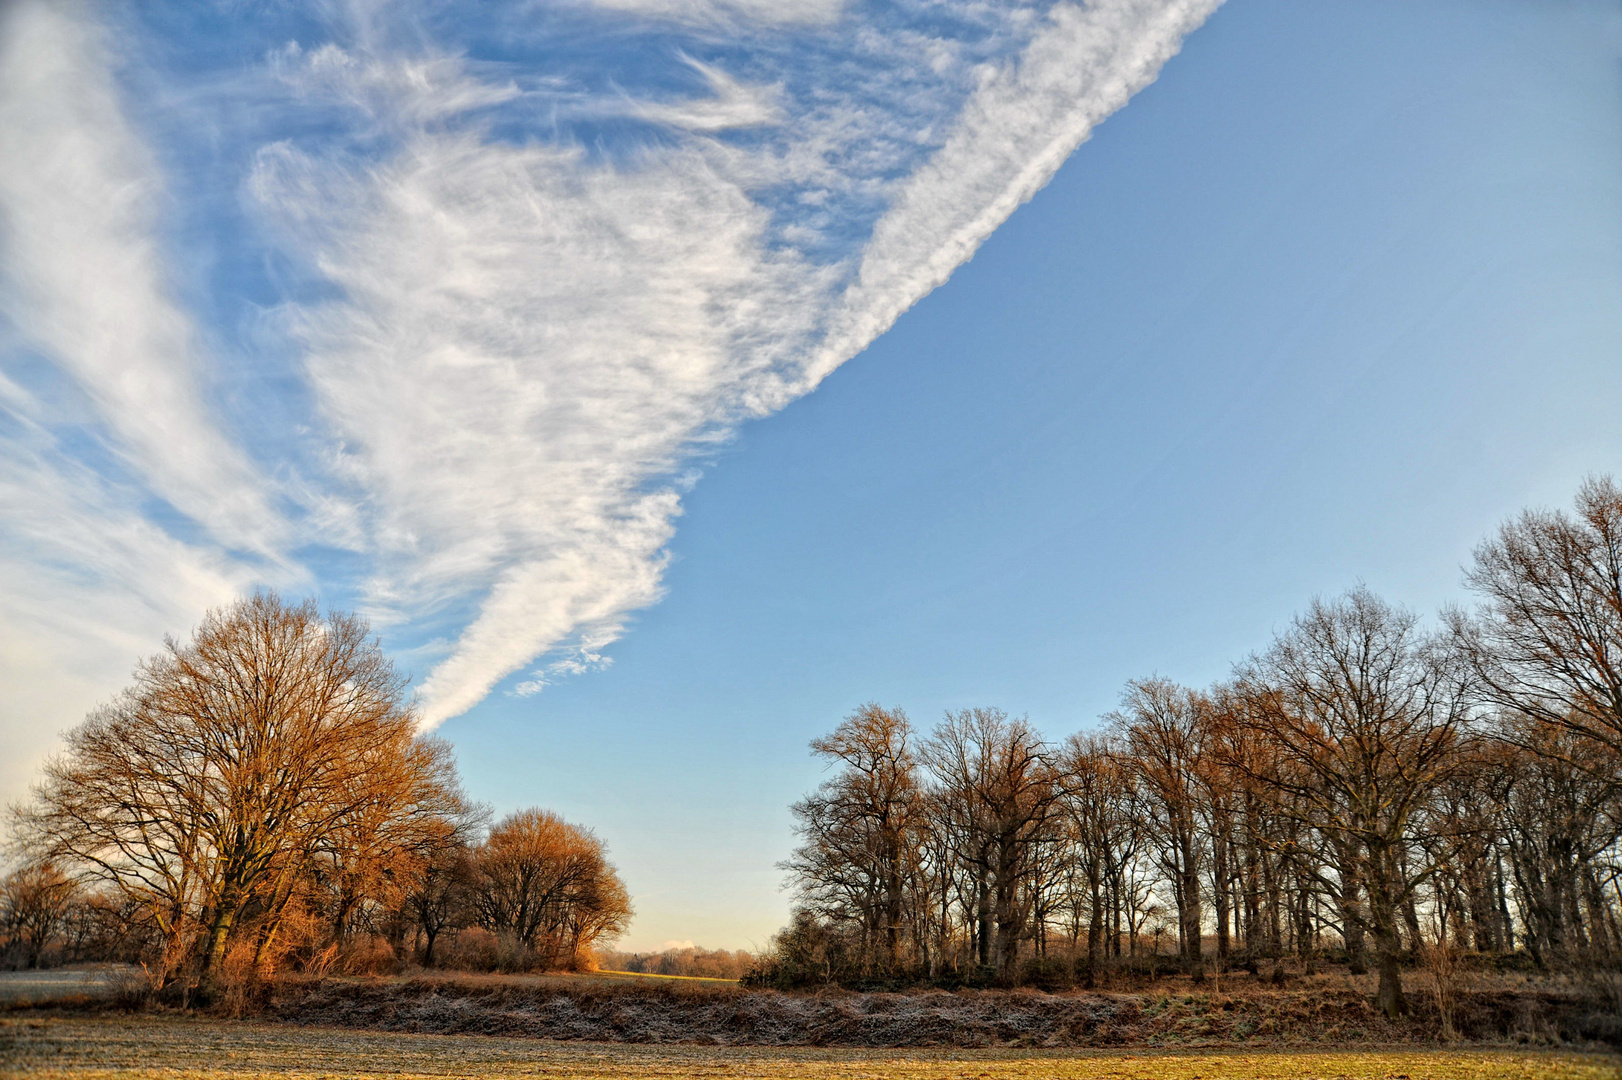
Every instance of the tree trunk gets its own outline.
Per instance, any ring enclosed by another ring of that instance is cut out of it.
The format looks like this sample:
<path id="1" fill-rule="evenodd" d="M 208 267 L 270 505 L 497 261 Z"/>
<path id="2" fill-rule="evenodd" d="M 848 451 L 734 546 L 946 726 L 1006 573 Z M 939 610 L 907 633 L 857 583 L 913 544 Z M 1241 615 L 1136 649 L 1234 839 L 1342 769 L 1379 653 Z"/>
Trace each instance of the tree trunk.
<path id="1" fill-rule="evenodd" d="M 1496 870 L 1495 883 L 1497 902 L 1499 941 L 1498 947 L 1505 953 L 1512 953 L 1515 948 L 1515 936 L 1511 914 L 1509 909 L 1507 889 L 1501 859 L 1495 859 Z"/>
<path id="2" fill-rule="evenodd" d="M 1090 989 L 1095 984 L 1097 960 L 1105 928 L 1104 891 L 1095 880 L 1091 885 L 1091 908 L 1087 932 L 1087 962 L 1086 975 L 1087 985 Z"/>
<path id="3" fill-rule="evenodd" d="M 1180 932 L 1186 957 L 1195 982 L 1204 982 L 1204 969 L 1202 951 L 1202 915 L 1200 897 L 1200 879 L 1195 851 L 1191 843 L 1187 849 L 1183 868 L 1181 918 Z"/>
<path id="4" fill-rule="evenodd" d="M 999 875 L 995 909 L 996 915 L 996 942 L 994 962 L 1000 974 L 1007 977 L 1013 974 L 1017 965 L 1019 936 L 1023 921 L 1017 907 L 1016 885 L 1010 876 Z"/>
<path id="5" fill-rule="evenodd" d="M 281 918 L 279 914 L 265 923 L 256 945 L 253 963 L 254 970 L 262 976 L 270 976 L 270 953 L 280 926 Z"/>
<path id="6" fill-rule="evenodd" d="M 1401 906 L 1408 951 L 1417 955 L 1422 942 L 1422 934 L 1415 901 L 1411 895 Z"/>
<path id="7" fill-rule="evenodd" d="M 228 937 L 234 921 L 236 904 L 222 904 L 216 911 L 208 933 L 205 938 L 205 947 L 203 951 L 200 975 L 204 982 L 218 982 L 220 970 L 223 966 Z"/>
<path id="8" fill-rule="evenodd" d="M 1375 938 L 1379 978 L 1375 1005 L 1386 1017 L 1395 1018 L 1407 1013 L 1407 1004 L 1402 991 L 1400 966 L 1402 945 L 1398 925 L 1402 914 L 1390 891 L 1392 887 L 1387 873 L 1396 865 L 1388 853 L 1381 853 L 1385 858 L 1370 858 L 1369 864 L 1370 873 L 1365 882 Z"/>
<path id="9" fill-rule="evenodd" d="M 991 953 L 992 921 L 990 890 L 989 883 L 982 877 L 978 883 L 978 920 L 977 933 L 978 961 L 981 968 L 990 967 L 992 960 Z"/>
<path id="10" fill-rule="evenodd" d="M 1400 944 L 1393 935 L 1381 935 L 1378 951 L 1379 982 L 1376 997 L 1376 1008 L 1388 1018 L 1395 1019 L 1405 1014 L 1408 1008 L 1401 985 L 1400 959 Z"/>
<path id="11" fill-rule="evenodd" d="M 1367 972 L 1365 937 L 1362 912 L 1355 878 L 1348 878 L 1343 871 L 1341 880 L 1342 884 L 1337 897 L 1343 938 L 1347 953 L 1350 974 L 1361 975 Z"/>

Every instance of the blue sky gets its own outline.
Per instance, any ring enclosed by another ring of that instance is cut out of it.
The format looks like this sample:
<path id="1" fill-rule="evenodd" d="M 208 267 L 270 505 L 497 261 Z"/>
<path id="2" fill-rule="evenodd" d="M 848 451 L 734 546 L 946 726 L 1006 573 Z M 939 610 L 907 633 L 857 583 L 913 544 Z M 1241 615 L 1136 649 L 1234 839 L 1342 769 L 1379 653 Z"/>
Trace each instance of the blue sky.
<path id="1" fill-rule="evenodd" d="M 774 865 L 791 847 L 787 804 L 820 778 L 804 746 L 863 700 L 900 705 L 925 726 L 947 708 L 995 703 L 1057 736 L 1094 724 L 1133 676 L 1214 681 L 1308 600 L 1360 581 L 1423 612 L 1460 599 L 1459 568 L 1483 533 L 1521 506 L 1566 503 L 1582 478 L 1622 462 L 1622 17 L 1607 3 L 1158 2 L 990 4 L 642 0 L 498 5 L 470 21 L 456 5 L 12 5 L 0 26 L 0 606 L 0 786 L 14 798 L 58 733 L 123 683 L 134 660 L 239 591 L 261 583 L 365 611 L 420 688 L 426 718 L 455 743 L 470 791 L 502 810 L 539 803 L 594 826 L 608 841 L 639 908 L 628 945 L 761 943 L 787 912 Z"/>

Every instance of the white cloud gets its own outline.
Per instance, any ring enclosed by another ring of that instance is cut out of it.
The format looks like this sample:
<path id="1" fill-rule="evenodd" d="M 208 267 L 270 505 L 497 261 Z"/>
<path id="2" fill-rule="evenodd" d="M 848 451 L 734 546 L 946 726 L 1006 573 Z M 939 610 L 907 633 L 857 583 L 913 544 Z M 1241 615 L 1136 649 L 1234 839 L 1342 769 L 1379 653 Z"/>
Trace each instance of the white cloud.
<path id="1" fill-rule="evenodd" d="M 218 430 L 206 397 L 191 321 L 176 305 L 165 282 L 156 237 L 163 181 L 147 147 L 131 130 L 120 107 L 104 40 L 80 4 L 34 0 L 0 8 L 0 163 L 0 249 L 7 286 L 0 294 L 0 312 L 76 379 L 114 435 L 113 449 L 164 498 L 233 546 L 270 555 L 279 543 L 281 519 L 269 508 L 260 479 L 239 449 Z"/>
<path id="2" fill-rule="evenodd" d="M 972 98 L 943 148 L 902 184 L 889 209 L 877 226 L 834 324 L 797 391 L 802 393 L 888 328 L 907 309 L 945 281 L 1016 208 L 1039 190 L 1097 125 L 1157 76 L 1162 65 L 1178 51 L 1184 37 L 1208 17 L 1222 0 L 1100 0 L 1086 5 L 1059 4 L 1020 58 L 995 72 Z"/>
<path id="3" fill-rule="evenodd" d="M 562 657 L 531 673 L 529 678 L 515 685 L 512 692 L 513 696 L 529 698 L 560 679 L 605 669 L 613 664 L 613 659 L 598 651 L 618 638 L 623 629 L 622 623 L 612 622 L 598 625 L 589 629 L 574 646 L 567 649 Z"/>
<path id="4" fill-rule="evenodd" d="M 631 104 L 630 113 L 640 119 L 697 132 L 712 132 L 774 124 L 782 120 L 782 111 L 770 88 L 746 86 L 715 67 L 687 58 L 689 65 L 703 75 L 714 93 L 712 98 L 685 101 L 673 104 L 640 102 Z"/>
<path id="5" fill-rule="evenodd" d="M 369 493 L 365 511 L 381 565 L 370 592 L 379 609 L 417 610 L 485 592 L 479 615 L 421 689 L 430 724 L 470 708 L 500 679 L 579 631 L 609 625 L 658 598 L 662 555 L 680 505 L 666 478 L 695 446 L 721 433 L 756 380 L 808 340 L 828 276 L 761 243 L 768 215 L 716 169 L 702 149 L 651 150 L 635 169 L 589 164 L 582 149 L 491 144 L 470 134 L 421 132 L 388 164 L 361 172 L 312 161 L 283 146 L 264 155 L 255 185 L 262 199 L 292 221 L 325 207 L 317 260 L 347 299 L 301 313 L 311 384 L 348 449 L 344 465 Z"/>
<path id="6" fill-rule="evenodd" d="M 162 177 L 121 113 L 105 47 L 78 5 L 26 3 L 8 9 L 0 52 L 0 203 L 5 219 L 6 316 L 82 386 L 132 477 L 128 487 L 70 462 L 41 423 L 0 448 L 8 545 L 0 565 L 0 669 L 32 709 L 58 684 L 75 712 L 123 678 L 133 658 L 252 580 L 222 549 L 254 549 L 280 577 L 296 575 L 278 553 L 303 540 L 344 546 L 373 560 L 364 595 L 375 619 L 448 634 L 420 694 L 429 726 L 468 710 L 499 682 L 539 661 L 515 693 L 597 666 L 631 613 L 656 601 L 692 457 L 809 389 L 949 275 L 1108 114 L 1149 81 L 1216 0 L 1101 0 L 1086 7 L 1060 3 L 1040 22 L 1017 10 L 976 44 L 858 26 L 850 39 L 874 78 L 794 100 L 772 77 L 745 79 L 693 60 L 709 91 L 688 100 L 606 93 L 573 105 L 663 126 L 657 137 L 610 154 L 566 139 L 496 139 L 480 119 L 506 106 L 536 110 L 537 81 L 516 85 L 441 49 L 324 46 L 275 52 L 270 72 L 304 102 L 360 118 L 357 145 L 392 147 L 381 157 L 342 141 L 276 142 L 258 149 L 250 187 L 264 215 L 335 297 L 286 309 L 324 430 L 328 473 L 278 481 L 305 515 L 296 527 L 278 512 L 266 482 L 215 423 L 192 325 L 169 294 L 158 253 Z M 596 0 L 601 6 L 679 21 L 827 22 L 843 12 L 841 3 L 768 4 L 759 0 Z M 203 525 L 203 539 L 184 544 L 141 513 L 142 483 Z M 35 406 L 25 385 L 0 379 L 0 399 L 24 417 Z M 983 66 L 983 42 L 1019 56 Z"/>
<path id="7" fill-rule="evenodd" d="M 152 652 L 164 633 L 184 631 L 209 607 L 228 601 L 252 580 L 216 544 L 275 556 L 282 521 L 269 509 L 254 469 L 212 421 L 190 323 L 165 288 L 154 236 L 162 186 L 150 154 L 130 130 L 119 106 L 104 44 L 83 9 L 72 3 L 15 3 L 0 11 L 0 261 L 6 286 L 0 293 L 7 352 L 32 351 L 50 357 L 76 384 L 83 397 L 68 415 L 14 379 L 0 378 L 5 437 L 0 443 L 0 714 L 0 791 L 17 792 L 58 735 L 128 679 L 138 657 Z M 154 492 L 212 533 L 217 543 L 206 548 L 183 542 L 152 522 L 142 506 Z M 98 443 L 119 459 L 132 482 L 115 481 L 62 449 L 64 439 Z"/>
<path id="8" fill-rule="evenodd" d="M 418 126 L 382 165 L 308 156 L 282 145 L 263 153 L 255 184 L 263 203 L 292 227 L 344 300 L 299 311 L 311 383 L 344 448 L 344 471 L 367 493 L 363 526 L 381 560 L 369 592 L 378 612 L 417 613 L 477 595 L 478 612 L 421 688 L 425 722 L 431 726 L 473 707 L 502 679 L 582 634 L 599 646 L 616 636 L 627 613 L 655 601 L 680 499 L 670 477 L 695 450 L 725 436 L 740 419 L 778 409 L 858 351 L 972 254 L 989 233 L 1040 186 L 1095 125 L 1151 79 L 1216 0 L 1106 0 L 1056 6 L 1016 60 L 986 72 L 936 153 L 886 193 L 889 206 L 857 261 L 820 263 L 772 240 L 772 213 L 750 194 L 764 180 L 812 185 L 826 178 L 830 154 L 739 150 L 703 133 L 767 117 L 763 98 L 715 68 L 704 68 L 713 98 L 640 107 L 642 115 L 692 132 L 674 146 L 647 146 L 629 160 L 600 160 L 581 147 L 491 141 L 473 125 Z M 803 143 L 835 146 L 843 129 L 873 129 L 877 122 L 852 104 L 800 122 Z M 422 93 L 479 100 L 474 76 L 441 66 Z M 518 692 L 537 692 L 549 679 L 543 667 Z M 379 74 L 381 84 L 409 88 L 411 81 Z M 403 99 L 397 116 L 422 111 Z"/>
<path id="9" fill-rule="evenodd" d="M 588 0 L 596 6 L 614 12 L 682 22 L 710 24 L 742 20 L 767 24 L 813 24 L 831 22 L 846 8 L 846 0 Z"/>
<path id="10" fill-rule="evenodd" d="M 272 70 L 299 94 L 335 99 L 367 113 L 373 119 L 392 123 L 421 124 L 505 103 L 520 94 L 514 83 L 490 84 L 466 78 L 460 59 L 440 54 L 382 60 L 366 54 L 357 55 L 330 42 L 306 53 L 295 41 L 271 56 Z"/>
<path id="11" fill-rule="evenodd" d="M 227 558 L 179 542 L 141 515 L 138 492 L 114 488 L 91 470 L 55 454 L 49 434 L 25 420 L 20 433 L 0 444 L 0 686 L 0 791 L 17 792 L 58 736 L 129 679 L 138 658 L 151 653 L 165 633 L 183 633 L 208 608 L 227 603 L 250 585 L 251 579 Z"/>

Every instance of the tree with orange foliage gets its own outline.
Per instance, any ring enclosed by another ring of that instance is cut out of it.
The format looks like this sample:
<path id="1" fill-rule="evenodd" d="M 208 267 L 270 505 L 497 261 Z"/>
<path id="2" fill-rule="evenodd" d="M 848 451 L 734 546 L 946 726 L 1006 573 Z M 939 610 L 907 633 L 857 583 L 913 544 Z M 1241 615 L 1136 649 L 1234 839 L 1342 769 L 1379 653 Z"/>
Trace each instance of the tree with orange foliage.
<path id="1" fill-rule="evenodd" d="M 630 899 L 612 864 L 607 861 L 604 844 L 591 830 L 568 823 L 551 811 L 530 808 L 510 814 L 493 827 L 484 843 L 474 850 L 474 902 L 481 925 L 505 937 L 525 950 L 528 965 L 554 969 L 590 966 L 592 946 L 623 934 L 632 914 Z"/>
<path id="2" fill-rule="evenodd" d="M 405 685 L 361 619 L 339 613 L 320 614 L 314 603 L 287 604 L 273 593 L 259 593 L 206 615 L 188 643 L 166 640 L 164 651 L 138 666 L 135 684 L 68 734 L 66 751 L 50 763 L 32 802 L 15 814 L 20 842 L 33 856 L 120 894 L 160 933 L 160 954 L 152 957 L 160 985 L 184 975 L 206 986 L 217 981 L 228 947 L 251 915 L 263 954 L 300 882 L 337 833 L 362 820 L 373 835 L 444 811 L 458 801 L 453 771 L 442 749 L 419 739 Z"/>

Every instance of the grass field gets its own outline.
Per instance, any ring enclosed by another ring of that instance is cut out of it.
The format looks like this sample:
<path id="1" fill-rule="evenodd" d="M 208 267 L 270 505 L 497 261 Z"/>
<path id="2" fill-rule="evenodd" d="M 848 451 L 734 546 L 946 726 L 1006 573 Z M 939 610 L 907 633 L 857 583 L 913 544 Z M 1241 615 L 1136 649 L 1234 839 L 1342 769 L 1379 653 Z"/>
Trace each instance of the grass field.
<path id="1" fill-rule="evenodd" d="M 710 984 L 729 986 L 738 985 L 738 980 L 713 977 L 670 975 L 602 969 L 576 978 L 607 980 L 665 980 L 689 983 Z"/>
<path id="2" fill-rule="evenodd" d="M 172 1017 L 64 1017 L 15 1015 L 0 1019 L 0 1077 L 125 1078 L 160 1076 L 174 1080 L 323 1077 L 464 1077 L 497 1080 L 544 1077 L 553 1080 L 661 1080 L 680 1077 L 757 1078 L 764 1080 L 1319 1080 L 1611 1080 L 1622 1076 L 1618 1058 L 1579 1054 L 1479 1051 L 1256 1052 L 1161 1054 L 1147 1052 L 893 1051 L 716 1048 L 565 1043 L 491 1037 L 396 1034 Z"/>

